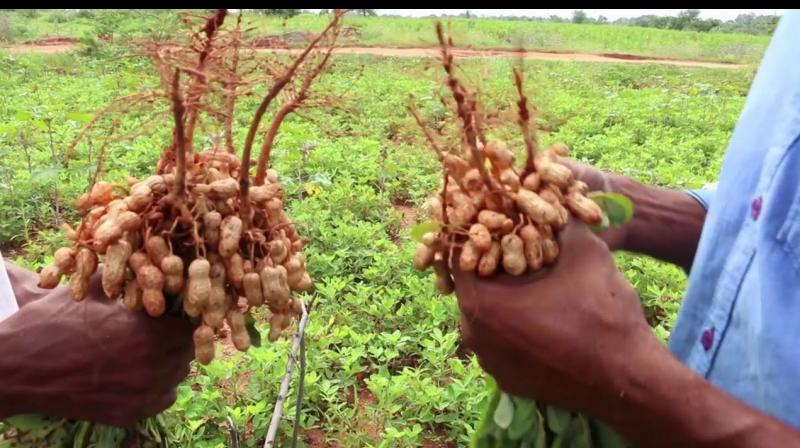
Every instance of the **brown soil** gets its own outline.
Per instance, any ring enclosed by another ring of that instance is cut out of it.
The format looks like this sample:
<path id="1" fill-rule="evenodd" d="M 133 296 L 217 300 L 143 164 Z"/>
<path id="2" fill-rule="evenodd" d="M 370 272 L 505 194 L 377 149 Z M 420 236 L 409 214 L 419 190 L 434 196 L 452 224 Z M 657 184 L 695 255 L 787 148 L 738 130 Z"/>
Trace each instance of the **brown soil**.
<path id="1" fill-rule="evenodd" d="M 289 46 L 289 43 L 284 39 L 279 36 L 265 36 L 254 39 L 251 43 L 254 47 L 259 48 L 285 48 Z"/>
<path id="2" fill-rule="evenodd" d="M 408 228 L 415 224 L 417 216 L 417 211 L 415 207 L 410 205 L 402 204 L 394 204 L 394 209 L 399 212 L 403 215 L 402 224 L 403 228 Z"/>
<path id="3" fill-rule="evenodd" d="M 6 47 L 0 47 L 0 51 L 4 51 L 12 53 L 41 53 L 46 54 L 67 52 L 77 48 L 77 39 L 69 37 L 59 36 L 52 36 L 50 37 L 45 37 L 19 44 Z"/>
<path id="4" fill-rule="evenodd" d="M 377 399 L 374 395 L 367 387 L 364 381 L 365 375 L 361 373 L 358 377 L 358 401 L 355 419 L 353 426 L 358 433 L 368 435 L 368 437 L 375 441 L 379 440 L 382 429 L 375 421 L 371 419 L 367 412 L 367 407 L 377 403 Z M 346 434 L 337 434 L 332 437 L 328 437 L 324 431 L 318 428 L 312 428 L 303 431 L 306 443 L 311 448 L 344 448 L 341 441 L 346 439 Z M 351 390 L 345 400 L 351 405 L 355 405 L 355 399 Z"/>
<path id="5" fill-rule="evenodd" d="M 74 38 L 62 36 L 52 36 L 48 37 L 45 37 L 26 42 L 25 45 L 49 46 L 56 45 L 75 44 L 79 41 Z"/>

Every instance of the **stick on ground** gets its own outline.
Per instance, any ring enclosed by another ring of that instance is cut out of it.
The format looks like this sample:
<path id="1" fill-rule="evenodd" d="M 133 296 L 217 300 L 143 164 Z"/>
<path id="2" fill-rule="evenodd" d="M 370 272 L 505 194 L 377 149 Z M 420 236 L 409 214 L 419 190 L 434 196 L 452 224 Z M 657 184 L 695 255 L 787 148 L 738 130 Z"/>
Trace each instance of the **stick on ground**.
<path id="1" fill-rule="evenodd" d="M 303 306 L 301 319 L 297 331 L 293 337 L 293 341 L 286 368 L 286 371 L 282 380 L 272 417 L 267 433 L 263 447 L 266 448 L 273 448 L 278 428 L 283 412 L 283 406 L 288 393 L 289 386 L 300 346 L 308 320 L 308 313 L 307 308 Z"/>

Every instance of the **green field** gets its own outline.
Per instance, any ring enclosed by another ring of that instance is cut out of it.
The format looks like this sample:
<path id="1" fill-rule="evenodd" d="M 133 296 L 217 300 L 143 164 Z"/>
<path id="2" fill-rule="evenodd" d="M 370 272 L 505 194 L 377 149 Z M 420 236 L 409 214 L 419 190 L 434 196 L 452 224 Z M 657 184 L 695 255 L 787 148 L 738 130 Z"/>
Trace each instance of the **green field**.
<path id="1" fill-rule="evenodd" d="M 566 51 L 596 53 L 622 53 L 667 58 L 732 62 L 753 62 L 759 60 L 769 40 L 768 36 L 692 32 L 606 25 L 512 21 L 495 19 L 448 18 L 443 21 L 450 26 L 450 31 L 457 46 L 477 48 L 517 48 L 521 45 L 527 49 L 551 51 Z M 373 17 L 350 17 L 347 22 L 359 31 L 359 36 L 343 40 L 347 44 L 386 46 L 429 46 L 437 44 L 435 34 L 431 32 L 433 19 L 427 18 Z M 304 30 L 321 30 L 327 18 L 303 13 L 286 21 L 285 28 L 281 19 L 259 16 L 252 20 L 259 25 L 263 24 L 266 29 L 291 31 Z"/>
<path id="2" fill-rule="evenodd" d="M 665 58 L 750 63 L 759 61 L 770 37 L 740 34 L 710 33 L 606 25 L 513 21 L 496 19 L 452 18 L 445 19 L 458 46 L 477 48 L 517 48 L 521 45 L 531 50 L 585 52 L 592 53 L 620 53 Z M 33 17 L 29 17 L 18 11 L 6 12 L 12 30 L 8 40 L 20 42 L 33 40 L 45 36 L 64 36 L 80 38 L 87 34 L 99 34 L 101 29 L 111 31 L 118 36 L 136 35 L 152 31 L 160 34 L 174 26 L 174 14 L 137 10 L 126 13 L 97 11 L 89 18 L 73 12 L 50 10 L 44 10 Z M 345 23 L 355 31 L 341 40 L 344 45 L 393 46 L 403 47 L 432 45 L 436 43 L 432 28 L 433 19 L 428 18 L 372 17 L 353 17 L 346 18 Z M 247 16 L 259 36 L 278 35 L 294 32 L 320 31 L 327 22 L 327 17 L 304 13 L 286 20 L 276 17 L 253 14 Z"/>
<path id="3" fill-rule="evenodd" d="M 465 446 L 478 419 L 486 380 L 476 360 L 460 346 L 456 298 L 437 294 L 430 273 L 414 271 L 411 262 L 414 245 L 408 234 L 415 210 L 439 184 L 441 170 L 412 119 L 403 110 L 411 93 L 432 126 L 450 118 L 437 99 L 443 92 L 440 67 L 431 59 L 337 56 L 335 67 L 316 88 L 345 96 L 339 108 L 306 111 L 303 117 L 291 116 L 281 129 L 273 156 L 274 166 L 281 172 L 289 212 L 313 241 L 306 252 L 311 276 L 317 281 L 316 306 L 307 332 L 308 362 L 301 425 L 308 433 L 323 434 L 343 447 Z M 754 74 L 752 68 L 731 70 L 689 69 L 664 66 L 551 62 L 526 62 L 525 73 L 530 98 L 538 107 L 543 144 L 558 140 L 569 144 L 578 159 L 654 184 L 677 188 L 698 187 L 713 181 Z M 86 113 L 97 111 L 111 99 L 158 83 L 147 62 L 134 58 L 94 58 L 72 55 L 0 55 L 0 88 L 4 93 L 0 121 L 0 250 L 15 262 L 35 270 L 50 261 L 49 254 L 65 241 L 56 227 L 58 221 L 77 219 L 69 204 L 88 186 L 101 141 L 89 140 L 77 146 L 74 157 L 67 159 L 65 149 L 80 129 Z M 162 416 L 174 447 L 227 447 L 227 417 L 231 417 L 244 435 L 246 447 L 261 446 L 284 369 L 289 340 L 233 353 L 207 366 L 193 365 L 190 377 L 180 386 L 176 404 Z M 561 37 L 548 47 L 601 52 L 642 52 L 653 55 L 726 59 L 724 48 L 739 46 L 754 51 L 744 60 L 756 61 L 767 39 L 733 35 L 713 35 L 616 27 L 459 20 L 455 33 L 466 45 L 511 46 L 515 31 Z M 645 257 L 618 254 L 619 267 L 638 290 L 656 335 L 666 342 L 686 283 L 681 270 Z M 511 59 L 462 61 L 465 79 L 481 86 L 486 107 L 495 111 L 498 122 L 490 134 L 522 147 L 515 123 Z M 135 139 L 109 144 L 104 177 L 122 182 L 122 175 L 145 176 L 170 138 L 170 120 L 162 120 Z M 362 27 L 362 43 L 389 45 L 432 44 L 429 20 L 354 18 L 349 23 Z M 257 100 L 250 97 L 238 106 L 236 142 L 240 147 Z M 323 19 L 305 14 L 289 20 L 289 27 L 314 29 Z M 281 433 L 290 434 L 295 398 L 290 393 Z M 134 116 L 120 125 L 116 132 L 137 131 L 147 118 Z M 213 129 L 208 129 L 202 142 L 210 142 Z M 698 44 L 682 46 L 682 38 Z"/>

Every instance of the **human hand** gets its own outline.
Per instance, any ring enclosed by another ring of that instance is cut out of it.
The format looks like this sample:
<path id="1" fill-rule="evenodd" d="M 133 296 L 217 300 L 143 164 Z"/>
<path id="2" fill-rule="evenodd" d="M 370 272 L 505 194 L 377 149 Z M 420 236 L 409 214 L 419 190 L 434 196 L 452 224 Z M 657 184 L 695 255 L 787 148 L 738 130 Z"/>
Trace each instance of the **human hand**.
<path id="1" fill-rule="evenodd" d="M 615 266 L 609 250 L 585 225 L 572 221 L 559 237 L 561 250 L 557 263 L 548 271 L 516 277 L 503 273 L 485 279 L 454 268 L 455 290 L 462 313 L 462 331 L 465 344 L 475 352 L 483 368 L 495 378 L 502 389 L 513 394 L 544 401 L 563 408 L 599 414 L 618 397 L 626 370 L 634 368 L 633 360 L 642 358 L 637 354 L 660 346 L 646 323 L 638 296 Z"/>
<path id="2" fill-rule="evenodd" d="M 46 296 L 27 305 L 0 325 L 0 334 L 5 353 L 3 364 L 4 388 L 21 403 L 23 412 L 91 421 L 128 428 L 141 419 L 158 413 L 169 407 L 176 399 L 176 386 L 188 375 L 190 362 L 193 356 L 192 327 L 186 319 L 172 316 L 150 317 L 144 313 L 127 311 L 116 301 L 111 301 L 104 296 L 98 271 L 91 280 L 89 297 L 81 302 L 75 302 L 69 296 L 66 287 L 60 286 L 49 292 Z"/>
<path id="3" fill-rule="evenodd" d="M 589 187 L 589 191 L 596 191 L 615 192 L 611 180 L 611 175 L 590 165 L 566 158 L 560 158 L 559 162 L 568 167 L 572 171 L 575 178 L 586 183 Z M 628 227 L 625 225 L 610 228 L 598 233 L 598 237 L 603 240 L 611 251 L 621 250 L 625 248 Z"/>

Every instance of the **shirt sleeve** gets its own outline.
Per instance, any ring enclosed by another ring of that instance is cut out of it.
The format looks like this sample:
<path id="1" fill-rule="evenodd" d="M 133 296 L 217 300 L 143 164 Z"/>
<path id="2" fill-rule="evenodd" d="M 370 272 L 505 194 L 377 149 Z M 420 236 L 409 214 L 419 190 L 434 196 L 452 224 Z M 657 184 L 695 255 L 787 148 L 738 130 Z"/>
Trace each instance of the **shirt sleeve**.
<path id="1" fill-rule="evenodd" d="M 0 322 L 15 313 L 18 309 L 16 298 L 13 291 L 3 258 L 0 252 Z"/>
<path id="2" fill-rule="evenodd" d="M 707 212 L 715 195 L 716 191 L 716 185 L 715 187 L 708 188 L 689 190 L 685 190 L 685 192 L 696 200 Z"/>

